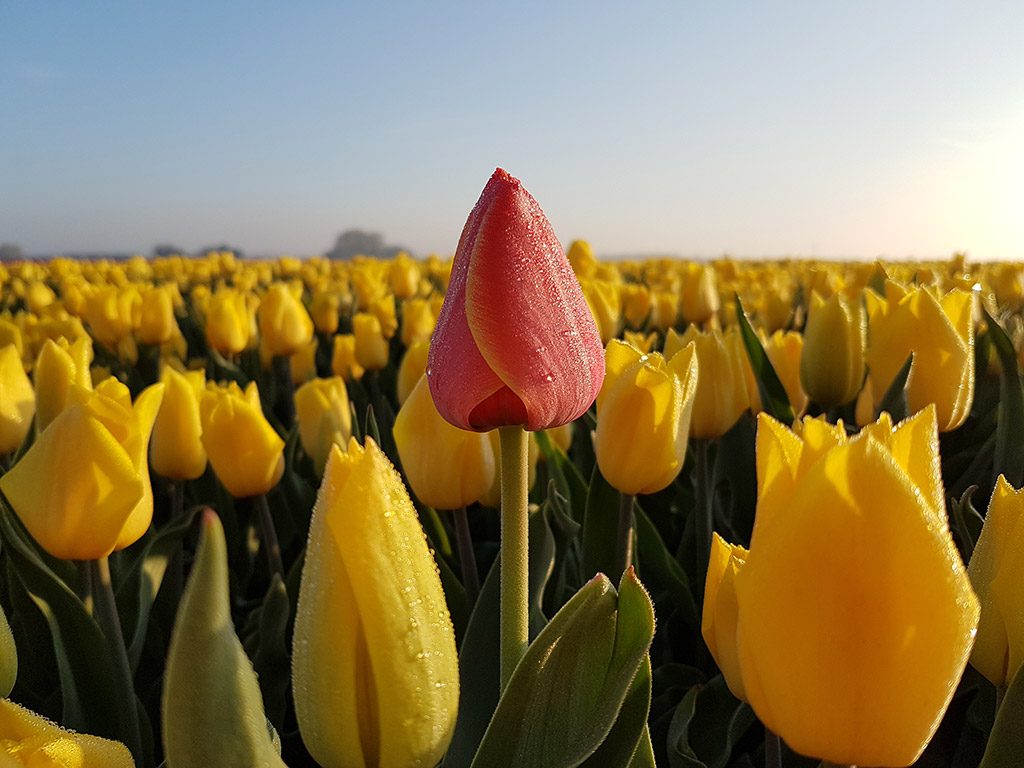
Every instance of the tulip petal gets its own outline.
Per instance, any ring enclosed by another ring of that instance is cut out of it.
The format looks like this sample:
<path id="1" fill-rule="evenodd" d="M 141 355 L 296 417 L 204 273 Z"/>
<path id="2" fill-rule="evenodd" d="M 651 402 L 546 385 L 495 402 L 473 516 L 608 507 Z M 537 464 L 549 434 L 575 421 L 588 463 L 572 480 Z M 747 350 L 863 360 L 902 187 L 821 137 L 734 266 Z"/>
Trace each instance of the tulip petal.
<path id="1" fill-rule="evenodd" d="M 9 700 L 0 699 L 0 736 L 11 748 L 28 747 L 13 765 L 75 766 L 79 768 L 134 768 L 135 764 L 127 747 L 123 743 L 85 734 L 79 734 L 64 730 L 43 717 Z M 30 762 L 22 763 L 21 756 L 27 757 Z M 39 760 L 34 759 L 33 753 L 39 756 Z"/>

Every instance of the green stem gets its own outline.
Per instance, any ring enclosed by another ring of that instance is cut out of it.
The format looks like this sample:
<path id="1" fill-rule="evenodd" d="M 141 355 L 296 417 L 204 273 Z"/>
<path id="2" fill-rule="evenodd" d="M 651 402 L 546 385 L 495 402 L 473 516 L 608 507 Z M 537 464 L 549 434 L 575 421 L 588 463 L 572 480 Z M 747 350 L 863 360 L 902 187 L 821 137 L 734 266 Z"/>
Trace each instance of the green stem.
<path id="1" fill-rule="evenodd" d="M 96 560 L 87 561 L 92 584 L 92 589 L 95 602 L 95 617 L 110 647 L 114 661 L 126 691 L 131 693 L 132 701 L 123 702 L 127 729 L 127 739 L 126 744 L 139 766 L 144 764 L 141 731 L 134 699 L 134 684 L 113 590 L 108 557 L 103 557 Z"/>
<path id="2" fill-rule="evenodd" d="M 179 542 L 169 563 L 166 579 L 175 606 L 177 606 L 183 591 L 184 579 L 184 565 L 183 542 Z M 184 480 L 170 480 L 171 510 L 170 518 L 172 524 L 180 521 L 184 514 Z"/>
<path id="3" fill-rule="evenodd" d="M 503 691 L 515 668 L 525 653 L 529 642 L 528 511 L 528 441 L 526 432 L 519 426 L 499 427 L 501 454 L 501 539 L 500 562 L 501 569 L 500 608 L 501 659 L 500 670 L 501 687 Z"/>
<path id="4" fill-rule="evenodd" d="M 619 519 L 617 535 L 616 564 L 614 576 L 619 576 L 632 564 L 634 552 L 635 538 L 635 515 L 633 507 L 634 501 L 634 495 L 620 492 Z"/>
<path id="5" fill-rule="evenodd" d="M 703 604 L 704 589 L 709 561 L 714 524 L 713 517 L 713 503 L 708 455 L 709 441 L 701 439 L 693 441 L 695 460 L 695 523 L 697 558 L 695 574 L 697 579 L 698 607 Z"/>
<path id="6" fill-rule="evenodd" d="M 471 534 L 466 507 L 464 506 L 454 511 L 456 539 L 462 576 L 462 583 L 466 590 L 470 605 L 474 605 L 479 594 L 481 586 L 479 575 Z"/>
<path id="7" fill-rule="evenodd" d="M 782 768 L 782 759 L 781 740 L 779 735 L 765 727 L 765 768 Z"/>
<path id="8" fill-rule="evenodd" d="M 277 573 L 283 580 L 285 575 L 283 565 L 280 546 L 267 500 L 265 494 L 261 494 L 253 498 L 258 511 L 261 536 L 271 578 Z"/>
<path id="9" fill-rule="evenodd" d="M 291 372 L 290 359 L 288 355 L 274 356 L 272 363 L 277 391 L 276 402 L 276 412 L 286 431 L 291 429 L 295 421 L 294 388 Z"/>

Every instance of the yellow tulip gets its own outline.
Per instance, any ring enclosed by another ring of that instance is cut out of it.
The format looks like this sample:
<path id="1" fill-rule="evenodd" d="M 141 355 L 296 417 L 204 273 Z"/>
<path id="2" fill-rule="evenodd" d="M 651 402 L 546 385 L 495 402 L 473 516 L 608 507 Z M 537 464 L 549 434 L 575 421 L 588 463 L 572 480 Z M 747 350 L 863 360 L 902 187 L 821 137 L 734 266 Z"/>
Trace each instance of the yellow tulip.
<path id="1" fill-rule="evenodd" d="M 869 317 L 869 339 L 867 361 L 872 380 L 876 409 L 908 355 L 915 354 L 906 388 L 907 400 L 910 411 L 918 411 L 931 403 L 935 403 L 940 431 L 949 431 L 961 425 L 970 411 L 974 393 L 974 356 L 973 293 L 954 289 L 938 300 L 925 288 L 905 288 L 889 280 L 884 299 L 871 291 L 865 292 Z"/>
<path id="2" fill-rule="evenodd" d="M 75 385 L 70 392 L 68 407 L 43 431 L 20 461 L 0 479 L 0 487 L 29 532 L 43 548 L 59 559 L 95 560 L 132 544 L 146 532 L 152 520 L 153 500 L 147 459 L 150 434 L 164 392 L 162 383 L 143 390 L 133 406 L 126 386 L 110 378 L 93 391 Z"/>
<path id="3" fill-rule="evenodd" d="M 69 346 L 63 346 L 50 340 L 46 341 L 38 357 L 34 370 L 34 384 L 37 410 L 36 419 L 36 432 L 41 433 L 58 414 L 66 407 L 69 393 L 73 385 L 92 388 L 90 365 L 93 358 L 93 350 L 89 338 L 80 338 Z"/>
<path id="4" fill-rule="evenodd" d="M 694 324 L 702 324 L 707 322 L 719 309 L 721 305 L 714 270 L 710 266 L 693 262 L 688 262 L 682 266 L 682 289 L 680 297 L 680 307 L 683 318 L 688 322 Z"/>
<path id="5" fill-rule="evenodd" d="M 319 344 L 318 340 L 314 335 L 309 342 L 298 349 L 289 359 L 289 365 L 292 382 L 296 385 L 304 383 L 316 377 L 317 373 L 316 364 L 316 357 Z"/>
<path id="6" fill-rule="evenodd" d="M 400 409 L 394 422 L 393 433 L 405 475 L 414 494 L 424 504 L 439 509 L 457 509 L 469 505 L 486 493 L 494 482 L 496 461 L 487 434 L 462 430 L 448 423 L 438 412 L 431 396 L 427 378 L 422 376 Z"/>
<path id="7" fill-rule="evenodd" d="M 437 568 L 401 478 L 371 438 L 364 447 L 353 439 L 346 452 L 333 448 L 313 513 L 296 614 L 292 655 L 294 700 L 300 733 L 312 757 L 323 766 L 432 766 L 441 759 L 452 736 L 459 706 L 459 673 L 454 634 Z"/>
<path id="8" fill-rule="evenodd" d="M 722 672 L 728 687 L 735 697 L 746 702 L 746 696 L 738 657 L 737 628 L 739 609 L 735 584 L 737 575 L 744 565 L 748 552 L 740 546 L 728 543 L 714 532 L 704 595 L 701 632 L 708 648 Z"/>
<path id="9" fill-rule="evenodd" d="M 1005 687 L 1011 682 L 1024 661 L 1024 597 L 1020 590 L 1020 579 L 1024 577 L 1024 491 L 1014 489 L 1000 474 L 993 493 L 983 527 L 970 561 L 968 572 L 981 604 L 981 617 L 971 659 L 971 664 L 996 686 Z"/>
<path id="10" fill-rule="evenodd" d="M 657 335 L 654 331 L 646 335 L 640 332 L 625 331 L 622 338 L 629 344 L 643 353 L 648 353 L 652 351 L 654 345 L 657 340 Z"/>
<path id="11" fill-rule="evenodd" d="M 284 471 L 283 441 L 267 421 L 262 411 L 256 382 L 251 382 L 244 392 L 232 381 L 228 386 L 219 387 L 211 383 L 200 399 L 200 412 L 202 427 L 202 442 L 214 470 L 224 487 L 235 497 L 248 497 L 266 493 L 278 483 Z"/>
<path id="12" fill-rule="evenodd" d="M 598 415 L 595 442 L 596 457 L 601 473 L 615 489 L 627 494 L 654 493 L 667 487 L 681 471 L 685 457 L 690 421 L 699 379 L 695 346 L 691 343 L 667 361 L 658 353 L 644 354 L 622 341 L 613 340 L 606 349 L 606 375 L 597 400 Z"/>
<path id="13" fill-rule="evenodd" d="M 0 764 L 7 768 L 133 768 L 135 764 L 127 747 L 119 742 L 65 730 L 46 719 L 11 701 L 2 699 L 0 705 Z"/>
<path id="14" fill-rule="evenodd" d="M 362 368 L 373 371 L 382 369 L 387 366 L 389 352 L 388 343 L 383 333 L 380 322 L 376 315 L 361 312 L 356 314 L 353 319 L 353 329 L 355 341 L 355 359 Z"/>
<path id="15" fill-rule="evenodd" d="M 858 394 L 864 379 L 864 357 L 866 324 L 861 302 L 848 300 L 841 293 L 835 293 L 826 301 L 816 293 L 812 293 L 804 337 L 804 343 L 800 366 L 800 380 L 804 389 L 812 400 L 827 408 L 850 402 Z"/>
<path id="16" fill-rule="evenodd" d="M 424 340 L 429 341 L 436 323 L 436 317 L 428 300 L 416 298 L 405 301 L 402 306 L 402 323 L 401 338 L 404 346 L 408 348 L 418 341 Z"/>
<path id="17" fill-rule="evenodd" d="M 312 379 L 297 389 L 294 398 L 301 443 L 306 454 L 312 458 L 318 476 L 323 473 L 332 445 L 345 446 L 351 436 L 351 410 L 345 382 L 339 377 Z"/>
<path id="18" fill-rule="evenodd" d="M 588 278 L 593 276 L 597 266 L 597 261 L 595 257 L 590 243 L 584 240 L 574 240 L 570 245 L 567 251 L 567 258 L 574 271 L 578 278 Z"/>
<path id="19" fill-rule="evenodd" d="M 202 429 L 199 407 L 199 400 L 205 388 L 205 374 L 201 371 L 188 371 L 181 373 L 166 365 L 161 374 L 161 381 L 165 386 L 165 393 L 154 424 L 151 445 L 151 463 L 154 471 L 164 477 L 177 480 L 195 479 L 202 475 L 207 465 L 207 456 L 201 440 Z"/>
<path id="20" fill-rule="evenodd" d="M 677 323 L 679 314 L 679 300 L 677 295 L 672 292 L 660 291 L 654 295 L 655 309 L 652 315 L 651 325 L 663 331 L 673 328 Z"/>
<path id="21" fill-rule="evenodd" d="M 139 323 L 142 303 L 142 297 L 134 287 L 120 288 L 114 285 L 99 287 L 86 301 L 85 310 L 85 318 L 89 325 L 93 338 L 112 350 L 116 350 L 120 342 L 128 336 Z"/>
<path id="22" fill-rule="evenodd" d="M 334 336 L 332 355 L 332 372 L 347 381 L 360 380 L 366 371 L 356 358 L 356 340 L 354 334 L 340 334 Z"/>
<path id="23" fill-rule="evenodd" d="M 51 288 L 44 283 L 39 281 L 33 281 L 28 287 L 26 291 L 25 298 L 26 303 L 30 311 L 34 314 L 41 314 L 56 301 L 56 296 Z"/>
<path id="24" fill-rule="evenodd" d="M 171 338 L 180 333 L 174 313 L 174 300 L 170 289 L 164 286 L 147 288 L 143 290 L 137 334 L 140 343 L 151 345 L 160 345 L 168 342 Z"/>
<path id="25" fill-rule="evenodd" d="M 430 344 L 429 340 L 418 340 L 408 347 L 403 356 L 399 368 L 396 386 L 399 405 L 404 403 L 426 370 Z"/>
<path id="26" fill-rule="evenodd" d="M 795 415 L 801 415 L 806 408 L 808 403 L 808 396 L 801 385 L 800 368 L 804 343 L 804 337 L 797 332 L 777 330 L 769 336 L 764 346 L 765 352 L 786 392 Z"/>
<path id="27" fill-rule="evenodd" d="M 681 350 L 694 343 L 700 373 L 697 380 L 697 389 L 691 417 L 691 438 L 708 439 L 719 437 L 732 428 L 749 405 L 747 396 L 743 352 L 738 334 L 733 330 L 724 335 L 720 331 L 702 332 L 691 324 L 681 336 L 673 329 L 669 330 L 664 349 L 664 357 L 670 361 Z"/>
<path id="28" fill-rule="evenodd" d="M 262 340 L 267 346 L 272 356 L 290 356 L 303 346 L 309 343 L 313 335 L 313 324 L 308 312 L 300 301 L 285 283 L 278 282 L 270 286 L 260 303 L 258 311 L 259 332 Z"/>
<path id="29" fill-rule="evenodd" d="M 0 349 L 0 455 L 14 452 L 22 443 L 30 428 L 35 410 L 35 396 L 32 385 L 25 372 L 18 350 L 11 344 Z"/>
<path id="30" fill-rule="evenodd" d="M 397 312 L 394 297 L 389 295 L 379 298 L 371 304 L 369 310 L 378 320 L 381 328 L 381 332 L 385 339 L 389 339 L 393 337 L 398 328 Z"/>
<path id="31" fill-rule="evenodd" d="M 414 295 L 418 289 L 420 278 L 420 269 L 418 264 L 404 252 L 397 255 L 388 267 L 388 279 L 394 295 L 400 299 L 405 299 Z"/>
<path id="32" fill-rule="evenodd" d="M 602 343 L 606 344 L 618 335 L 622 325 L 621 304 L 618 285 L 610 282 L 597 280 L 585 280 L 581 284 L 585 298 L 601 337 Z"/>
<path id="33" fill-rule="evenodd" d="M 339 323 L 340 303 L 340 297 L 336 291 L 330 290 L 320 290 L 314 294 L 310 308 L 310 314 L 317 331 L 323 334 L 332 335 L 337 332 Z"/>
<path id="34" fill-rule="evenodd" d="M 223 288 L 211 295 L 206 311 L 205 329 L 208 345 L 223 355 L 236 355 L 248 346 L 252 330 L 252 320 L 250 308 L 245 295 L 233 289 Z"/>
<path id="35" fill-rule="evenodd" d="M 752 542 L 744 565 L 734 576 L 739 608 L 738 655 L 745 695 L 761 721 L 799 753 L 841 764 L 908 766 L 918 758 L 937 728 L 968 659 L 980 610 L 947 526 L 939 462 L 935 409 L 931 407 L 894 427 L 886 415 L 850 440 L 842 428 L 805 418 L 800 436 L 761 414 L 757 438 L 758 503 Z"/>
<path id="36" fill-rule="evenodd" d="M 621 299 L 623 307 L 623 317 L 628 326 L 635 329 L 641 328 L 648 320 L 651 314 L 653 305 L 649 290 L 644 284 L 628 284 L 621 287 Z"/>
<path id="37" fill-rule="evenodd" d="M 8 697 L 13 689 L 17 679 L 18 663 L 16 646 L 12 632 L 2 608 L 0 606 L 0 699 Z M 0 739 L 4 738 L 0 734 Z"/>

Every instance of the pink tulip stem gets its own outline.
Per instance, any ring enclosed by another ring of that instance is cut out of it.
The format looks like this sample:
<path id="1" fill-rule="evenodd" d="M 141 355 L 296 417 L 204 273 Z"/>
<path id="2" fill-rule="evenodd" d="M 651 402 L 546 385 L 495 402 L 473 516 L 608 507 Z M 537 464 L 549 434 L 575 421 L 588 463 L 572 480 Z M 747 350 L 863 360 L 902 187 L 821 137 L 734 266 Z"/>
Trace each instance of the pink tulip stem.
<path id="1" fill-rule="evenodd" d="M 695 480 L 695 526 L 697 557 L 695 575 L 696 573 L 699 598 L 698 608 L 703 604 L 704 587 L 709 563 L 714 522 L 713 517 L 713 491 L 708 458 L 709 441 L 702 439 L 692 440 L 695 460 L 694 474 Z"/>
<path id="2" fill-rule="evenodd" d="M 766 728 L 765 731 L 765 768 L 782 768 L 782 756 L 781 739 L 778 734 Z"/>
<path id="3" fill-rule="evenodd" d="M 501 543 L 500 628 L 501 642 L 500 675 L 502 691 L 506 687 L 515 668 L 525 653 L 529 643 L 528 480 L 528 441 L 526 432 L 519 426 L 499 427 L 501 454 Z"/>
<path id="4" fill-rule="evenodd" d="M 621 575 L 632 564 L 635 544 L 635 528 L 634 495 L 620 492 L 619 519 L 617 538 L 615 576 Z"/>
<path id="5" fill-rule="evenodd" d="M 481 588 L 479 573 L 474 551 L 466 507 L 464 506 L 454 511 L 454 515 L 457 549 L 458 549 L 463 585 L 466 590 L 470 606 L 475 604 Z"/>
<path id="6" fill-rule="evenodd" d="M 265 494 L 260 494 L 253 499 L 258 512 L 263 549 L 267 558 L 268 566 L 271 577 L 275 574 L 279 575 L 283 580 L 285 575 L 283 565 L 280 546 L 273 520 Z"/>

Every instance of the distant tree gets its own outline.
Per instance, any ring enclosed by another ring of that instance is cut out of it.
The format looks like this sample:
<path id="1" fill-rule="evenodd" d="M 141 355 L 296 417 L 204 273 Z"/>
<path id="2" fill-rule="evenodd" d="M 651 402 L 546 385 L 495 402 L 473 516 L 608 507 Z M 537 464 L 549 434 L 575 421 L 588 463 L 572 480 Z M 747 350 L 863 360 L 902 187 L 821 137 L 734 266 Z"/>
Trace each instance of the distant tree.
<path id="1" fill-rule="evenodd" d="M 346 260 L 358 255 L 372 256 L 382 258 L 389 258 L 406 249 L 400 246 L 388 245 L 381 234 L 357 229 L 351 229 L 345 231 L 338 236 L 334 246 L 327 254 L 328 258 Z"/>
<path id="2" fill-rule="evenodd" d="M 0 246 L 0 261 L 11 261 L 23 259 L 23 254 L 21 249 L 18 245 L 7 243 L 2 243 Z"/>
<path id="3" fill-rule="evenodd" d="M 186 254 L 186 250 L 171 244 L 158 244 L 153 249 L 152 253 L 154 257 L 163 257 Z"/>
<path id="4" fill-rule="evenodd" d="M 228 244 L 223 243 L 218 245 L 213 245 L 202 248 L 199 252 L 205 255 L 215 251 L 218 252 L 228 252 L 233 254 L 237 258 L 241 259 L 245 256 L 244 252 L 241 248 L 236 248 Z"/>

